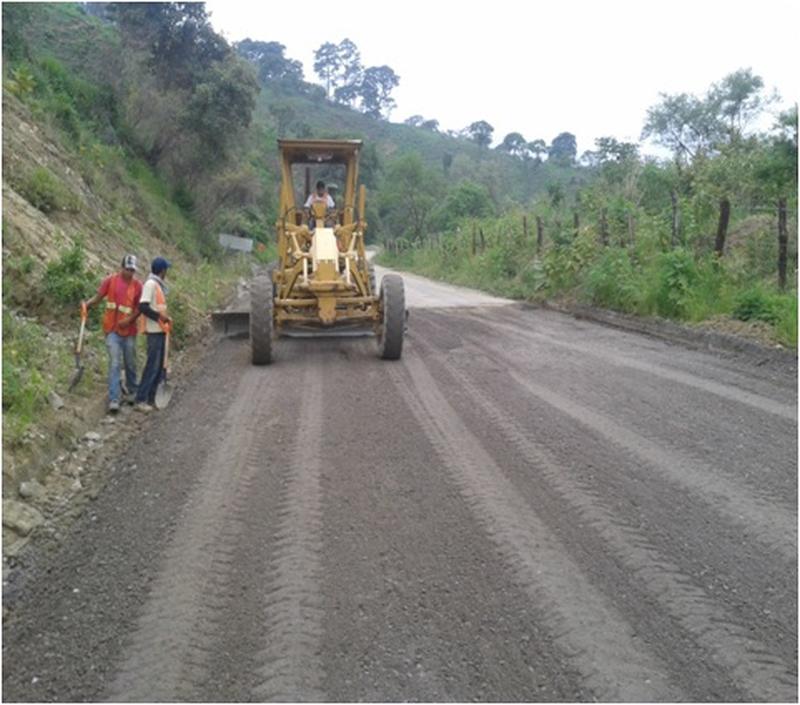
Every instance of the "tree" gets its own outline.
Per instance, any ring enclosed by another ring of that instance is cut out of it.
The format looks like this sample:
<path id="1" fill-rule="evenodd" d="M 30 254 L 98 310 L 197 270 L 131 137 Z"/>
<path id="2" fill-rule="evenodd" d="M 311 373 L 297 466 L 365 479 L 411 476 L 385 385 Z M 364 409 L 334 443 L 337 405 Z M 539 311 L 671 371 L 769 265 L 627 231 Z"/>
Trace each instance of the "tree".
<path id="1" fill-rule="evenodd" d="M 449 176 L 450 170 L 452 166 L 453 160 L 453 154 L 446 152 L 442 155 L 442 166 L 445 176 Z"/>
<path id="2" fill-rule="evenodd" d="M 563 164 L 573 164 L 577 153 L 577 145 L 575 136 L 571 133 L 567 132 L 562 132 L 553 140 L 548 151 L 548 160 Z"/>
<path id="3" fill-rule="evenodd" d="M 338 58 L 338 68 L 333 75 L 336 86 L 334 93 L 334 99 L 341 104 L 348 105 L 353 105 L 359 96 L 360 87 L 363 77 L 363 68 L 361 63 L 359 50 L 351 40 L 346 38 L 337 46 Z"/>
<path id="4" fill-rule="evenodd" d="M 334 44 L 330 42 L 324 42 L 314 53 L 314 62 L 313 66 L 315 73 L 324 81 L 326 88 L 326 96 L 330 99 L 332 96 L 331 86 L 334 84 L 335 77 L 340 69 L 340 61 L 338 47 Z"/>
<path id="5" fill-rule="evenodd" d="M 225 158 L 227 146 L 236 135 L 249 126 L 258 90 L 258 84 L 249 66 L 231 56 L 228 61 L 218 63 L 208 72 L 205 80 L 197 86 L 187 107 L 183 125 L 194 132 L 200 139 L 206 152 L 205 157 L 216 159 Z"/>
<path id="6" fill-rule="evenodd" d="M 691 160 L 700 154 L 708 152 L 719 138 L 721 133 L 721 126 L 711 106 L 703 100 L 688 94 L 669 95 L 661 94 L 661 103 L 648 109 L 645 123 L 642 134 L 643 139 L 652 138 L 655 142 L 671 149 L 678 161 Z"/>
<path id="7" fill-rule="evenodd" d="M 679 163 L 717 152 L 724 144 L 743 139 L 748 126 L 772 99 L 763 96 L 763 81 L 749 69 L 742 69 L 726 76 L 719 83 L 713 84 L 704 97 L 699 97 L 685 93 L 673 95 L 661 94 L 661 102 L 648 110 L 642 138 L 652 138 L 655 142 L 671 149 Z"/>
<path id="8" fill-rule="evenodd" d="M 126 38 L 149 53 L 151 69 L 165 85 L 191 89 L 201 76 L 216 62 L 223 60 L 231 51 L 226 41 L 212 29 L 204 4 L 195 2 L 113 3 L 109 10 Z"/>
<path id="9" fill-rule="evenodd" d="M 342 104 L 353 104 L 358 97 L 363 72 L 358 47 L 349 39 L 345 38 L 338 44 L 327 42 L 323 43 L 314 53 L 314 71 L 325 83 L 327 97 L 333 99 Z"/>
<path id="10" fill-rule="evenodd" d="M 637 144 L 626 142 L 621 142 L 612 137 L 600 137 L 595 140 L 596 152 L 600 163 L 615 162 L 619 163 L 638 159 L 639 155 L 639 148 Z"/>
<path id="11" fill-rule="evenodd" d="M 435 119 L 427 119 L 419 126 L 423 129 L 434 132 L 439 132 L 439 121 Z"/>
<path id="12" fill-rule="evenodd" d="M 381 192 L 381 216 L 383 224 L 393 236 L 420 240 L 427 234 L 430 216 L 436 205 L 443 190 L 442 178 L 425 167 L 417 154 L 411 153 L 396 159 L 389 165 L 384 187 Z"/>
<path id="13" fill-rule="evenodd" d="M 384 65 L 377 67 L 370 67 L 365 70 L 359 89 L 359 95 L 361 99 L 361 107 L 364 113 L 372 117 L 379 118 L 389 114 L 396 104 L 391 96 L 391 92 L 399 83 L 399 76 L 388 66 Z"/>
<path id="14" fill-rule="evenodd" d="M 492 136 L 494 130 L 493 126 L 484 120 L 480 120 L 472 123 L 465 130 L 468 137 L 481 147 L 486 148 L 491 144 Z"/>
<path id="15" fill-rule="evenodd" d="M 418 115 L 413 115 L 408 118 L 404 120 L 404 124 L 414 127 L 420 127 L 425 120 L 423 116 L 416 114 Z"/>
<path id="16" fill-rule="evenodd" d="M 718 119 L 725 122 L 731 140 L 742 138 L 747 127 L 753 120 L 774 98 L 764 98 L 762 93 L 764 85 L 762 78 L 754 74 L 750 68 L 739 70 L 724 77 L 721 82 L 712 86 L 707 95 L 707 101 L 711 110 L 717 115 Z"/>
<path id="17" fill-rule="evenodd" d="M 234 45 L 236 52 L 241 56 L 255 65 L 259 79 L 263 83 L 274 81 L 278 82 L 288 87 L 299 88 L 303 82 L 303 70 L 301 62 L 285 57 L 285 45 L 273 41 L 269 42 L 257 41 L 247 38 Z"/>
<path id="18" fill-rule="evenodd" d="M 548 152 L 547 146 L 544 140 L 538 139 L 528 143 L 528 150 L 533 156 L 535 161 L 538 163 L 542 163 L 542 156 Z"/>
<path id="19" fill-rule="evenodd" d="M 530 153 L 527 142 L 523 136 L 518 132 L 513 132 L 506 135 L 502 142 L 497 146 L 497 150 L 522 159 L 526 159 L 530 158 Z"/>
<path id="20" fill-rule="evenodd" d="M 754 158 L 754 177 L 758 194 L 761 198 L 776 199 L 789 196 L 797 191 L 798 157 L 798 111 L 796 106 L 780 114 L 770 137 L 759 145 L 759 149 Z"/>
<path id="21" fill-rule="evenodd" d="M 452 229 L 458 221 L 467 218 L 482 218 L 494 214 L 494 207 L 487 191 L 484 187 L 469 181 L 462 181 L 451 189 L 440 206 L 432 217 L 431 223 L 435 230 L 441 230 Z"/>

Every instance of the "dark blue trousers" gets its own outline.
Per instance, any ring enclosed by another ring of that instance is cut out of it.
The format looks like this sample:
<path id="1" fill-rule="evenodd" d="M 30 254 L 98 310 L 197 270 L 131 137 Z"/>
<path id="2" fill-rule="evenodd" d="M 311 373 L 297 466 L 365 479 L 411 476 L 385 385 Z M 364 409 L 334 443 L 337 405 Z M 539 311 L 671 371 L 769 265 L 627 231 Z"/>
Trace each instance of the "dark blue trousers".
<path id="1" fill-rule="evenodd" d="M 151 333 L 146 335 L 147 341 L 147 359 L 138 388 L 136 398 L 137 403 L 146 402 L 153 405 L 157 387 L 162 375 L 164 359 L 166 337 L 164 333 Z"/>

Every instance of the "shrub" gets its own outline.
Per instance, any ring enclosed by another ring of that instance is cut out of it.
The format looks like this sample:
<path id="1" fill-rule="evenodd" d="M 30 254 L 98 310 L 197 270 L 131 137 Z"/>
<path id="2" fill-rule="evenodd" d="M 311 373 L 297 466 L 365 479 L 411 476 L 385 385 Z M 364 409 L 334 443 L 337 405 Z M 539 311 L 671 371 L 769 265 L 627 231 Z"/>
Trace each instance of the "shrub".
<path id="1" fill-rule="evenodd" d="M 85 266 L 85 254 L 82 242 L 77 241 L 72 247 L 62 252 L 59 259 L 48 264 L 45 272 L 43 281 L 45 293 L 57 303 L 66 306 L 75 306 L 92 293 L 91 276 Z"/>
<path id="2" fill-rule="evenodd" d="M 631 311 L 635 309 L 640 293 L 638 275 L 631 262 L 627 250 L 619 248 L 612 248 L 605 251 L 597 261 L 592 265 L 587 274 L 585 289 L 592 303 L 596 305 L 623 311 Z"/>
<path id="3" fill-rule="evenodd" d="M 778 321 L 780 314 L 780 297 L 769 293 L 758 285 L 746 290 L 736 297 L 734 305 L 733 317 L 743 321 L 759 320 L 774 324 Z"/>
<path id="4" fill-rule="evenodd" d="M 35 207 L 45 213 L 50 213 L 60 210 L 75 212 L 80 211 L 80 202 L 77 196 L 68 189 L 54 174 L 44 167 L 37 167 L 23 178 L 17 185 L 22 195 Z"/>
<path id="5" fill-rule="evenodd" d="M 17 440 L 34 419 L 45 402 L 50 387 L 35 364 L 47 349 L 44 327 L 29 321 L 15 318 L 4 306 L 3 321 L 4 344 L 2 355 L 3 425 L 11 440 Z"/>
<path id="6" fill-rule="evenodd" d="M 696 263 L 691 253 L 681 248 L 662 254 L 656 259 L 655 265 L 656 269 L 653 279 L 655 286 L 651 293 L 651 305 L 655 312 L 662 316 L 679 319 L 685 316 L 691 297 L 692 289 L 698 278 Z"/>
<path id="7" fill-rule="evenodd" d="M 11 71 L 11 78 L 5 82 L 6 89 L 14 95 L 21 99 L 32 93 L 36 86 L 36 81 L 33 75 L 27 67 L 21 66 Z"/>

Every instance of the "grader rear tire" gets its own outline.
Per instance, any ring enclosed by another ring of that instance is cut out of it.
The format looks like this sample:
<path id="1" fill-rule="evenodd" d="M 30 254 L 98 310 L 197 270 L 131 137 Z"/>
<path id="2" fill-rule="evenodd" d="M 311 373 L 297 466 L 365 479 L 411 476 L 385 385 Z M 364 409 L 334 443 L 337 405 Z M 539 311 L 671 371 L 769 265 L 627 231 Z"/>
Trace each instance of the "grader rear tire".
<path id="1" fill-rule="evenodd" d="M 250 333 L 252 364 L 257 365 L 271 364 L 273 357 L 272 351 L 273 339 L 273 283 L 270 276 L 260 275 L 253 279 L 251 288 Z"/>
<path id="2" fill-rule="evenodd" d="M 405 313 L 404 282 L 400 276 L 393 274 L 385 274 L 382 279 L 380 294 L 383 320 L 378 333 L 378 353 L 381 358 L 389 360 L 395 360 L 400 359 L 402 352 L 405 324 Z"/>

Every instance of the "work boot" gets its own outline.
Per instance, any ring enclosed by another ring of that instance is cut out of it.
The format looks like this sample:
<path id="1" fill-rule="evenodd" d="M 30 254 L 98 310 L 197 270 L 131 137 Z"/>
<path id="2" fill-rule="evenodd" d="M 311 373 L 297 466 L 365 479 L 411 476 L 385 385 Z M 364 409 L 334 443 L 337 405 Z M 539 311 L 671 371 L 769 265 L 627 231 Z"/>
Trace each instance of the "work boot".
<path id="1" fill-rule="evenodd" d="M 110 400 L 108 407 L 108 412 L 112 414 L 116 414 L 120 409 L 120 402 L 115 400 Z"/>
<path id="2" fill-rule="evenodd" d="M 139 402 L 133 407 L 136 411 L 144 413 L 149 413 L 153 411 L 153 407 L 149 404 L 144 402 Z"/>

